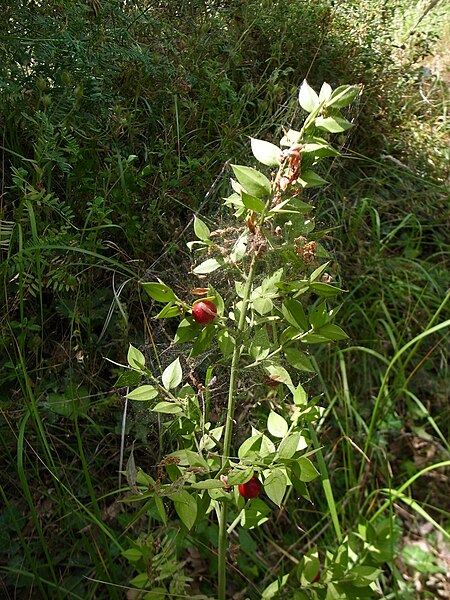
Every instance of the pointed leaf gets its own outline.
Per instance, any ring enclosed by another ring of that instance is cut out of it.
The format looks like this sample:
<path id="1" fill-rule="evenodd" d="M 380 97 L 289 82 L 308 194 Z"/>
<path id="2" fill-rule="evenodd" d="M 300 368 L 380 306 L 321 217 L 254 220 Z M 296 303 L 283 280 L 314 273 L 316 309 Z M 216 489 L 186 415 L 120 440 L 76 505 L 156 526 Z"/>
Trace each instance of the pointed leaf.
<path id="1" fill-rule="evenodd" d="M 172 318 L 178 316 L 183 313 L 182 312 L 180 306 L 177 304 L 168 303 L 155 317 L 155 319 L 170 318 Z"/>
<path id="2" fill-rule="evenodd" d="M 325 298 L 332 297 L 344 292 L 344 290 L 323 282 L 314 282 L 310 284 L 310 290 L 317 294 L 317 295 Z"/>
<path id="3" fill-rule="evenodd" d="M 130 344 L 127 356 L 127 360 L 129 365 L 133 368 L 138 370 L 142 370 L 145 366 L 145 358 L 143 354 L 138 349 L 134 347 Z"/>
<path id="4" fill-rule="evenodd" d="M 142 385 L 129 393 L 126 397 L 131 400 L 138 401 L 149 401 L 157 397 L 159 393 L 156 388 L 151 385 Z"/>
<path id="5" fill-rule="evenodd" d="M 206 224 L 198 217 L 196 215 L 194 218 L 194 231 L 197 237 L 202 241 L 209 241 L 210 237 L 210 231 Z"/>
<path id="6" fill-rule="evenodd" d="M 352 103 L 359 93 L 361 89 L 357 86 L 353 86 L 345 85 L 339 87 L 335 89 L 327 103 L 327 106 L 332 106 L 335 108 L 342 108 L 347 106 Z"/>
<path id="7" fill-rule="evenodd" d="M 265 203 L 262 200 L 243 191 L 242 194 L 242 201 L 245 207 L 250 210 L 254 211 L 261 214 L 265 207 Z"/>
<path id="8" fill-rule="evenodd" d="M 308 458 L 304 457 L 300 457 L 297 461 L 299 465 L 301 470 L 301 474 L 300 479 L 304 482 L 309 482 L 315 479 L 319 474 L 319 473 L 313 464 Z"/>
<path id="9" fill-rule="evenodd" d="M 172 414 L 174 415 L 183 413 L 183 409 L 177 404 L 173 402 L 163 401 L 156 404 L 152 409 L 153 412 L 167 414 Z"/>
<path id="10" fill-rule="evenodd" d="M 299 95 L 299 103 L 302 108 L 309 113 L 313 112 L 319 104 L 319 97 L 315 91 L 310 87 L 305 79 L 300 86 Z"/>
<path id="11" fill-rule="evenodd" d="M 286 491 L 287 483 L 286 477 L 283 471 L 278 468 L 274 468 L 266 478 L 264 482 L 264 490 L 268 497 L 278 506 L 280 506 Z"/>
<path id="12" fill-rule="evenodd" d="M 174 339 L 174 343 L 185 343 L 193 340 L 199 333 L 199 326 L 194 322 L 192 318 L 186 318 L 181 321 L 177 329 L 176 334 Z"/>
<path id="13" fill-rule="evenodd" d="M 278 448 L 278 455 L 280 459 L 284 459 L 288 460 L 288 459 L 292 458 L 297 451 L 300 440 L 300 433 L 293 433 L 287 437 L 282 440 Z"/>
<path id="14" fill-rule="evenodd" d="M 271 191 L 271 187 L 270 182 L 265 175 L 250 167 L 237 165 L 231 165 L 237 179 L 241 185 L 249 194 L 258 198 L 263 199 L 270 195 Z"/>
<path id="15" fill-rule="evenodd" d="M 266 372 L 273 381 L 277 381 L 286 385 L 289 387 L 292 387 L 292 381 L 290 376 L 286 369 L 282 366 L 273 364 L 274 365 L 269 365 L 265 367 Z"/>
<path id="16" fill-rule="evenodd" d="M 193 273 L 198 275 L 207 274 L 215 271 L 220 268 L 224 263 L 212 258 L 206 260 L 193 269 Z"/>
<path id="17" fill-rule="evenodd" d="M 251 138 L 251 145 L 252 151 L 256 159 L 263 164 L 270 167 L 274 167 L 279 166 L 280 162 L 280 158 L 281 152 L 280 148 L 273 144 L 269 142 L 262 140 Z"/>
<path id="18" fill-rule="evenodd" d="M 182 370 L 179 358 L 176 358 L 164 371 L 162 377 L 162 381 L 165 389 L 169 390 L 177 387 L 181 383 L 182 379 Z"/>
<path id="19" fill-rule="evenodd" d="M 169 286 L 161 282 L 158 283 L 154 282 L 141 283 L 141 285 L 150 297 L 158 302 L 164 303 L 168 303 L 176 300 L 176 296 Z"/>
<path id="20" fill-rule="evenodd" d="M 309 188 L 321 186 L 328 182 L 312 170 L 303 171 L 298 179 L 298 181 L 303 188 Z"/>
<path id="21" fill-rule="evenodd" d="M 186 491 L 182 491 L 172 496 L 173 501 L 175 509 L 180 519 L 187 528 L 188 530 L 192 529 L 196 519 L 197 515 L 197 504 L 196 499 L 192 496 Z"/>
<path id="22" fill-rule="evenodd" d="M 271 411 L 268 418 L 267 422 L 267 426 L 269 433 L 275 437 L 282 438 L 287 434 L 289 427 L 285 419 L 280 415 L 273 411 Z"/>
<path id="23" fill-rule="evenodd" d="M 303 306 L 298 300 L 287 298 L 282 306 L 282 311 L 283 315 L 288 323 L 301 331 L 305 331 L 309 329 L 309 325 L 304 311 Z"/>
<path id="24" fill-rule="evenodd" d="M 332 94 L 332 89 L 330 85 L 328 83 L 324 82 L 322 85 L 319 95 L 319 101 L 325 101 L 329 100 L 329 99 Z"/>
<path id="25" fill-rule="evenodd" d="M 329 339 L 329 340 L 338 341 L 348 339 L 348 335 L 344 332 L 342 328 L 332 323 L 329 323 L 324 325 L 317 330 L 317 333 Z"/>
<path id="26" fill-rule="evenodd" d="M 312 372 L 316 372 L 308 356 L 303 352 L 293 347 L 286 347 L 284 350 L 285 357 L 289 364 L 296 369 L 301 371 Z"/>
<path id="27" fill-rule="evenodd" d="M 320 129 L 322 129 L 332 133 L 339 133 L 347 130 L 353 126 L 352 124 L 342 117 L 335 116 L 333 117 L 320 117 L 316 118 L 315 122 L 315 126 Z"/>

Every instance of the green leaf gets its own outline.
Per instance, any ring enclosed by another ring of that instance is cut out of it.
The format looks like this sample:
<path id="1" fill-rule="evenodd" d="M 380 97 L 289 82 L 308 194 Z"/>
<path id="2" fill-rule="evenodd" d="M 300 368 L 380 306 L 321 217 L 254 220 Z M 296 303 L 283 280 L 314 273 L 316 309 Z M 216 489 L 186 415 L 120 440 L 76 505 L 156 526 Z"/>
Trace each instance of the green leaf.
<path id="1" fill-rule="evenodd" d="M 246 439 L 239 448 L 238 452 L 238 456 L 241 460 L 246 459 L 251 460 L 257 457 L 257 453 L 261 447 L 262 434 L 258 434 Z"/>
<path id="2" fill-rule="evenodd" d="M 345 291 L 327 283 L 321 282 L 314 282 L 310 284 L 310 290 L 317 294 L 319 296 L 327 298 L 336 296 Z"/>
<path id="3" fill-rule="evenodd" d="M 260 526 L 269 520 L 267 516 L 270 512 L 270 507 L 260 498 L 255 498 L 247 502 L 242 512 L 241 523 L 242 527 L 248 529 Z"/>
<path id="4" fill-rule="evenodd" d="M 242 194 L 242 201 L 245 207 L 250 210 L 254 211 L 257 213 L 262 213 L 265 207 L 265 203 L 258 198 L 243 191 Z"/>
<path id="5" fill-rule="evenodd" d="M 271 187 L 270 182 L 265 175 L 250 167 L 237 165 L 231 165 L 235 175 L 238 181 L 247 193 L 258 198 L 263 199 L 269 196 L 271 192 Z"/>
<path id="6" fill-rule="evenodd" d="M 142 385 L 134 390 L 127 394 L 127 398 L 131 400 L 138 401 L 148 401 L 152 400 L 157 397 L 159 392 L 156 388 L 151 385 Z"/>
<path id="7" fill-rule="evenodd" d="M 149 584 L 150 583 L 148 575 L 145 573 L 140 573 L 134 577 L 130 582 L 130 586 L 131 585 L 137 588 L 142 589 L 146 588 Z"/>
<path id="8" fill-rule="evenodd" d="M 263 164 L 270 167 L 275 167 L 280 165 L 280 158 L 281 152 L 280 148 L 273 144 L 269 142 L 253 138 L 251 138 L 251 145 L 252 151 L 256 159 Z"/>
<path id="9" fill-rule="evenodd" d="M 273 303 L 271 299 L 267 297 L 261 296 L 252 299 L 252 304 L 257 313 L 261 316 L 270 312 L 273 307 Z"/>
<path id="10" fill-rule="evenodd" d="M 172 496 L 174 507 L 182 523 L 186 526 L 188 530 L 192 529 L 196 519 L 197 515 L 197 504 L 196 499 L 192 496 L 186 491 L 182 491 Z"/>
<path id="11" fill-rule="evenodd" d="M 326 269 L 330 263 L 330 261 L 327 261 L 327 262 L 323 264 L 314 270 L 311 274 L 309 278 L 309 282 L 311 283 L 318 279 Z"/>
<path id="12" fill-rule="evenodd" d="M 273 468 L 265 479 L 264 482 L 264 490 L 268 497 L 278 506 L 280 506 L 286 491 L 287 483 L 286 477 L 284 473 L 281 469 L 277 468 Z"/>
<path id="13" fill-rule="evenodd" d="M 142 352 L 141 352 L 130 344 L 127 356 L 127 361 L 131 368 L 141 371 L 145 368 L 145 358 Z"/>
<path id="14" fill-rule="evenodd" d="M 298 181 L 303 188 L 309 188 L 321 186 L 328 182 L 312 170 L 306 170 L 302 171 Z"/>
<path id="15" fill-rule="evenodd" d="M 137 548 L 130 548 L 120 553 L 126 558 L 126 559 L 132 563 L 134 563 L 142 559 L 142 553 L 141 549 Z"/>
<path id="16" fill-rule="evenodd" d="M 274 581 L 266 587 L 261 596 L 262 600 L 269 600 L 277 596 L 279 591 L 285 586 L 289 577 L 289 573 Z"/>
<path id="17" fill-rule="evenodd" d="M 158 302 L 164 303 L 168 303 L 176 300 L 177 298 L 173 291 L 165 284 L 161 282 L 158 283 L 154 282 L 149 282 L 147 283 L 141 283 L 142 286 L 146 292 L 150 297 Z"/>
<path id="18" fill-rule="evenodd" d="M 287 437 L 282 440 L 278 448 L 278 455 L 280 459 L 285 459 L 287 460 L 293 457 L 297 450 L 299 444 L 300 438 L 300 433 L 293 433 Z"/>
<path id="19" fill-rule="evenodd" d="M 300 467 L 301 471 L 300 480 L 307 483 L 315 479 L 319 474 L 319 473 L 313 464 L 308 458 L 304 457 L 300 457 L 297 461 Z"/>
<path id="20" fill-rule="evenodd" d="M 378 568 L 373 566 L 363 565 L 357 565 L 351 569 L 347 575 L 346 579 L 351 581 L 356 586 L 360 587 L 364 587 L 374 581 L 378 578 L 382 571 L 382 570 Z"/>
<path id="21" fill-rule="evenodd" d="M 314 154 L 314 156 L 319 158 L 331 156 L 338 156 L 341 154 L 324 141 L 322 142 L 315 142 L 307 143 L 303 146 L 302 153 L 307 154 L 305 153 L 310 153 Z"/>
<path id="22" fill-rule="evenodd" d="M 220 349 L 224 358 L 228 358 L 233 354 L 235 342 L 234 339 L 230 334 L 229 331 L 225 329 L 221 329 L 218 333 L 217 337 L 217 341 Z"/>
<path id="23" fill-rule="evenodd" d="M 212 344 L 213 340 L 213 334 L 215 330 L 215 326 L 210 324 L 205 327 L 203 327 L 200 334 L 194 343 L 189 356 L 194 357 L 206 351 L 208 347 Z"/>
<path id="24" fill-rule="evenodd" d="M 289 147 L 300 142 L 302 138 L 302 136 L 301 132 L 294 130 L 290 129 L 283 137 L 280 142 L 281 147 L 282 146 Z"/>
<path id="25" fill-rule="evenodd" d="M 183 413 L 183 408 L 174 402 L 162 401 L 155 405 L 152 409 L 153 412 L 167 414 L 172 414 L 174 415 Z"/>
<path id="26" fill-rule="evenodd" d="M 249 349 L 249 353 L 252 358 L 256 361 L 260 361 L 266 358 L 270 351 L 270 341 L 265 326 L 257 328 L 255 334 L 251 340 Z"/>
<path id="27" fill-rule="evenodd" d="M 198 275 L 207 274 L 215 271 L 223 265 L 223 261 L 219 261 L 214 258 L 209 258 L 203 262 L 193 269 L 193 273 Z"/>
<path id="28" fill-rule="evenodd" d="M 121 373 L 118 378 L 114 386 L 118 388 L 123 387 L 133 387 L 137 385 L 140 381 L 142 377 L 142 373 L 134 370 L 126 370 Z"/>
<path id="29" fill-rule="evenodd" d="M 209 241 L 210 237 L 210 231 L 206 224 L 198 217 L 196 215 L 194 218 L 194 231 L 196 235 L 200 240 L 205 242 Z"/>
<path id="30" fill-rule="evenodd" d="M 199 451 L 206 450 L 210 450 L 215 447 L 220 440 L 225 426 L 219 426 L 219 427 L 212 429 L 203 435 L 199 443 Z"/>
<path id="31" fill-rule="evenodd" d="M 268 418 L 267 422 L 267 426 L 269 433 L 275 437 L 282 438 L 287 434 L 289 427 L 285 419 L 280 415 L 273 411 L 271 411 Z"/>
<path id="32" fill-rule="evenodd" d="M 166 391 L 177 387 L 181 383 L 182 379 L 182 370 L 179 358 L 177 358 L 165 369 L 162 375 L 162 382 Z"/>
<path id="33" fill-rule="evenodd" d="M 360 90 L 358 86 L 343 85 L 335 89 L 327 103 L 327 106 L 336 108 L 340 109 L 350 105 L 357 96 L 359 94 Z"/>
<path id="34" fill-rule="evenodd" d="M 346 339 L 348 339 L 348 335 L 344 332 L 342 328 L 332 323 L 329 323 L 324 325 L 318 329 L 317 333 L 325 337 L 330 340 L 335 341 L 340 341 Z"/>
<path id="35" fill-rule="evenodd" d="M 317 128 L 325 130 L 332 133 L 339 133 L 347 130 L 353 126 L 350 122 L 343 118 L 338 116 L 332 117 L 316 117 L 315 124 Z"/>
<path id="36" fill-rule="evenodd" d="M 272 295 L 272 297 L 278 297 L 279 289 L 277 285 L 283 278 L 283 268 L 280 268 L 264 279 L 261 284 L 261 289 L 263 294 L 268 295 Z"/>
<path id="37" fill-rule="evenodd" d="M 209 479 L 197 482 L 196 482 L 190 485 L 195 489 L 205 490 L 210 489 L 224 489 L 224 484 L 222 481 L 215 479 Z"/>
<path id="38" fill-rule="evenodd" d="M 271 439 L 267 436 L 263 435 L 261 439 L 261 447 L 259 453 L 261 458 L 263 459 L 271 456 L 275 454 L 276 450 L 275 446 Z"/>
<path id="39" fill-rule="evenodd" d="M 238 238 L 235 243 L 230 254 L 229 258 L 231 262 L 235 264 L 242 260 L 245 255 L 247 251 L 247 246 L 248 236 L 245 230 Z"/>
<path id="40" fill-rule="evenodd" d="M 272 380 L 277 381 L 286 385 L 289 387 L 292 387 L 292 381 L 290 376 L 286 369 L 280 365 L 273 364 L 265 367 L 265 369 L 268 375 Z"/>
<path id="41" fill-rule="evenodd" d="M 300 87 L 299 94 L 299 103 L 302 108 L 309 113 L 313 112 L 317 108 L 319 104 L 319 97 L 315 91 L 311 88 L 305 79 L 302 83 Z"/>
<path id="42" fill-rule="evenodd" d="M 172 318 L 178 316 L 183 313 L 182 312 L 180 306 L 177 304 L 168 303 L 155 317 L 155 319 L 170 318 Z"/>
<path id="43" fill-rule="evenodd" d="M 173 457 L 177 459 L 180 466 L 194 466 L 201 467 L 207 471 L 209 471 L 209 467 L 207 462 L 202 455 L 198 453 L 188 449 L 180 449 L 182 450 L 175 451 L 168 455 L 169 457 Z M 166 465 L 166 467 L 170 465 Z"/>
<path id="44" fill-rule="evenodd" d="M 294 299 L 289 298 L 284 301 L 282 308 L 282 312 L 285 319 L 288 323 L 301 331 L 307 331 L 309 327 L 308 321 L 302 305 L 299 301 Z"/>
<path id="45" fill-rule="evenodd" d="M 234 468 L 227 476 L 227 481 L 229 486 L 234 486 L 240 484 L 246 483 L 248 481 L 252 478 L 254 474 L 254 470 L 253 466 L 242 468 Z"/>
<path id="46" fill-rule="evenodd" d="M 308 396 L 305 390 L 301 384 L 299 384 L 294 391 L 293 398 L 294 402 L 296 406 L 301 406 L 306 404 L 308 400 Z"/>
<path id="47" fill-rule="evenodd" d="M 316 330 L 326 324 L 329 319 L 328 316 L 327 307 L 325 302 L 322 302 L 312 308 L 309 313 L 309 321 L 312 327 Z"/>
<path id="48" fill-rule="evenodd" d="M 200 332 L 198 324 L 195 323 L 192 318 L 184 318 L 179 324 L 174 339 L 174 343 L 185 343 L 193 340 Z"/>
<path id="49" fill-rule="evenodd" d="M 155 505 L 159 515 L 164 525 L 167 525 L 168 520 L 167 515 L 167 513 L 165 509 L 164 504 L 162 500 L 159 496 L 154 496 Z"/>
<path id="50" fill-rule="evenodd" d="M 319 101 L 323 102 L 324 101 L 328 101 L 332 94 L 332 89 L 330 85 L 328 83 L 324 82 L 319 93 Z"/>
<path id="51" fill-rule="evenodd" d="M 302 371 L 311 372 L 316 372 L 308 356 L 303 352 L 293 347 L 284 347 L 284 352 L 286 359 L 291 366 L 298 370 Z"/>

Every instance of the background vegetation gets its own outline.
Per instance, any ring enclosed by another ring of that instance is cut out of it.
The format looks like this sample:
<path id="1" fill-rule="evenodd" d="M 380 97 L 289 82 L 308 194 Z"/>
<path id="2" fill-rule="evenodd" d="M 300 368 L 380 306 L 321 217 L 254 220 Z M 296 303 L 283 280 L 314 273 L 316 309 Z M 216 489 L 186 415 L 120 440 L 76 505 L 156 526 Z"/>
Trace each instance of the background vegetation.
<path id="1" fill-rule="evenodd" d="M 134 571 L 122 554 L 138 536 L 151 533 L 154 577 L 179 578 L 187 593 L 215 594 L 209 580 L 215 568 L 208 549 L 212 528 L 195 548 L 174 529 L 162 530 L 156 514 L 145 518 L 120 503 L 124 490 L 118 474 L 122 454 L 121 433 L 125 426 L 125 459 L 133 446 L 135 455 L 155 469 L 171 442 L 160 439 L 156 424 L 134 408 L 123 425 L 123 398 L 113 386 L 131 340 L 143 350 L 164 342 L 168 332 L 147 323 L 152 309 L 140 296 L 139 280 L 159 276 L 183 294 L 191 284 L 185 238 L 199 209 L 215 224 L 228 224 L 218 208 L 228 186 L 227 161 L 244 162 L 249 158 L 247 135 L 272 140 L 297 119 L 297 89 L 305 76 L 313 86 L 362 82 L 365 92 L 349 116 L 356 127 L 340 138 L 341 156 L 325 175 L 331 186 L 311 196 L 318 220 L 328 231 L 326 247 L 339 265 L 347 294 L 340 317 L 351 337 L 350 344 L 316 353 L 319 374 L 309 385 L 328 399 L 328 416 L 320 433 L 345 530 L 354 530 L 361 512 L 373 512 L 384 502 L 383 488 L 404 491 L 396 506 L 394 551 L 382 581 L 384 597 L 447 597 L 450 433 L 448 347 L 445 328 L 432 330 L 448 319 L 449 215 L 448 71 L 449 11 L 444 2 L 294 0 L 153 2 L 106 0 L 28 2 L 4 2 L 0 30 L 1 199 L 0 204 L 1 299 L 0 344 L 0 436 L 2 447 L 0 566 L 5 597 L 122 598 Z M 282 521 L 238 538 L 233 565 L 234 596 L 258 598 L 269 583 L 289 569 L 314 540 L 326 545 L 330 533 L 321 520 L 327 508 L 319 493 L 310 507 L 300 507 L 294 528 Z M 363 485 L 355 485 L 364 467 Z M 364 451 L 371 464 L 360 461 Z"/>

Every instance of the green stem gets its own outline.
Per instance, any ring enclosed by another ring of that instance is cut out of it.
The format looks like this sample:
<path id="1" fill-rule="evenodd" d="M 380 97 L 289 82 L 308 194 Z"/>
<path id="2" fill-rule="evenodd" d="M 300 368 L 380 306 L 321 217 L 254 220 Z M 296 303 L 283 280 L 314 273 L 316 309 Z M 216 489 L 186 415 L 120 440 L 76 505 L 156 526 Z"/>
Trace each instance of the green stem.
<path id="1" fill-rule="evenodd" d="M 237 378 L 239 362 L 242 351 L 241 339 L 246 323 L 246 315 L 248 306 L 255 272 L 256 262 L 256 255 L 253 255 L 248 274 L 246 284 L 244 290 L 242 305 L 240 314 L 231 365 L 227 412 L 222 453 L 222 471 L 226 468 L 230 455 L 236 397 Z M 218 560 L 218 600 L 226 600 L 226 562 L 227 540 L 227 505 L 225 501 L 220 508 L 219 519 L 219 537 Z"/>
<path id="2" fill-rule="evenodd" d="M 218 600 L 226 600 L 226 562 L 227 540 L 227 518 L 228 506 L 226 502 L 223 502 L 220 508 L 219 517 L 219 538 L 218 561 Z"/>
<path id="3" fill-rule="evenodd" d="M 343 537 L 339 522 L 336 505 L 334 499 L 331 485 L 327 468 L 325 462 L 314 427 L 310 424 L 308 424 L 309 431 L 314 445 L 316 449 L 317 460 L 322 480 L 322 484 L 335 532 L 338 543 L 342 542 Z"/>
<path id="4" fill-rule="evenodd" d="M 247 310 L 250 297 L 255 270 L 256 262 L 256 255 L 254 255 L 250 266 L 244 291 L 242 304 L 233 354 L 230 373 L 230 377 L 227 412 L 223 446 L 222 453 L 222 468 L 225 467 L 228 461 L 231 447 L 231 441 L 236 398 L 235 396 L 237 381 L 237 377 L 239 362 L 242 350 L 242 346 L 240 340 L 245 327 Z"/>

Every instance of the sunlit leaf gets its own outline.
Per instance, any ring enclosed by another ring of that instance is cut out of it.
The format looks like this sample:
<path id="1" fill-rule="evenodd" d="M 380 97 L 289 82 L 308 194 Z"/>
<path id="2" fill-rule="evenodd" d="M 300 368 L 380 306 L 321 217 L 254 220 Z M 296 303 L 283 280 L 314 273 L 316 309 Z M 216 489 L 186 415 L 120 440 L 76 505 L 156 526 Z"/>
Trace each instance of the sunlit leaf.
<path id="1" fill-rule="evenodd" d="M 272 167 L 279 166 L 280 162 L 280 156 L 281 152 L 279 147 L 269 142 L 262 140 L 251 138 L 251 145 L 252 151 L 256 159 L 263 164 L 267 166 Z"/>
<path id="2" fill-rule="evenodd" d="M 134 390 L 127 394 L 127 398 L 131 400 L 138 401 L 149 401 L 157 397 L 159 392 L 154 386 L 150 385 L 142 385 Z"/>
<path id="3" fill-rule="evenodd" d="M 210 235 L 210 231 L 206 224 L 198 217 L 196 215 L 194 218 L 194 231 L 197 237 L 202 241 L 209 241 Z"/>
<path id="4" fill-rule="evenodd" d="M 302 83 L 300 87 L 299 94 L 299 103 L 302 108 L 309 113 L 313 112 L 319 104 L 319 97 L 315 91 L 309 85 L 305 79 Z"/>
<path id="5" fill-rule="evenodd" d="M 182 370 L 179 358 L 176 358 L 164 371 L 162 375 L 162 381 L 165 389 L 169 390 L 177 387 L 181 383 L 182 379 Z"/>
<path id="6" fill-rule="evenodd" d="M 245 190 L 249 194 L 258 198 L 263 199 L 269 196 L 271 192 L 271 187 L 270 182 L 265 175 L 250 167 L 237 165 L 231 165 L 232 168 L 238 181 Z"/>
<path id="7" fill-rule="evenodd" d="M 168 303 L 176 300 L 176 296 L 169 286 L 161 282 L 158 283 L 154 282 L 147 282 L 141 284 L 145 291 L 150 297 L 158 302 L 164 303 Z"/>
<path id="8" fill-rule="evenodd" d="M 267 426 L 269 433 L 275 437 L 282 438 L 287 434 L 289 427 L 285 419 L 281 415 L 271 410 L 267 422 Z"/>

